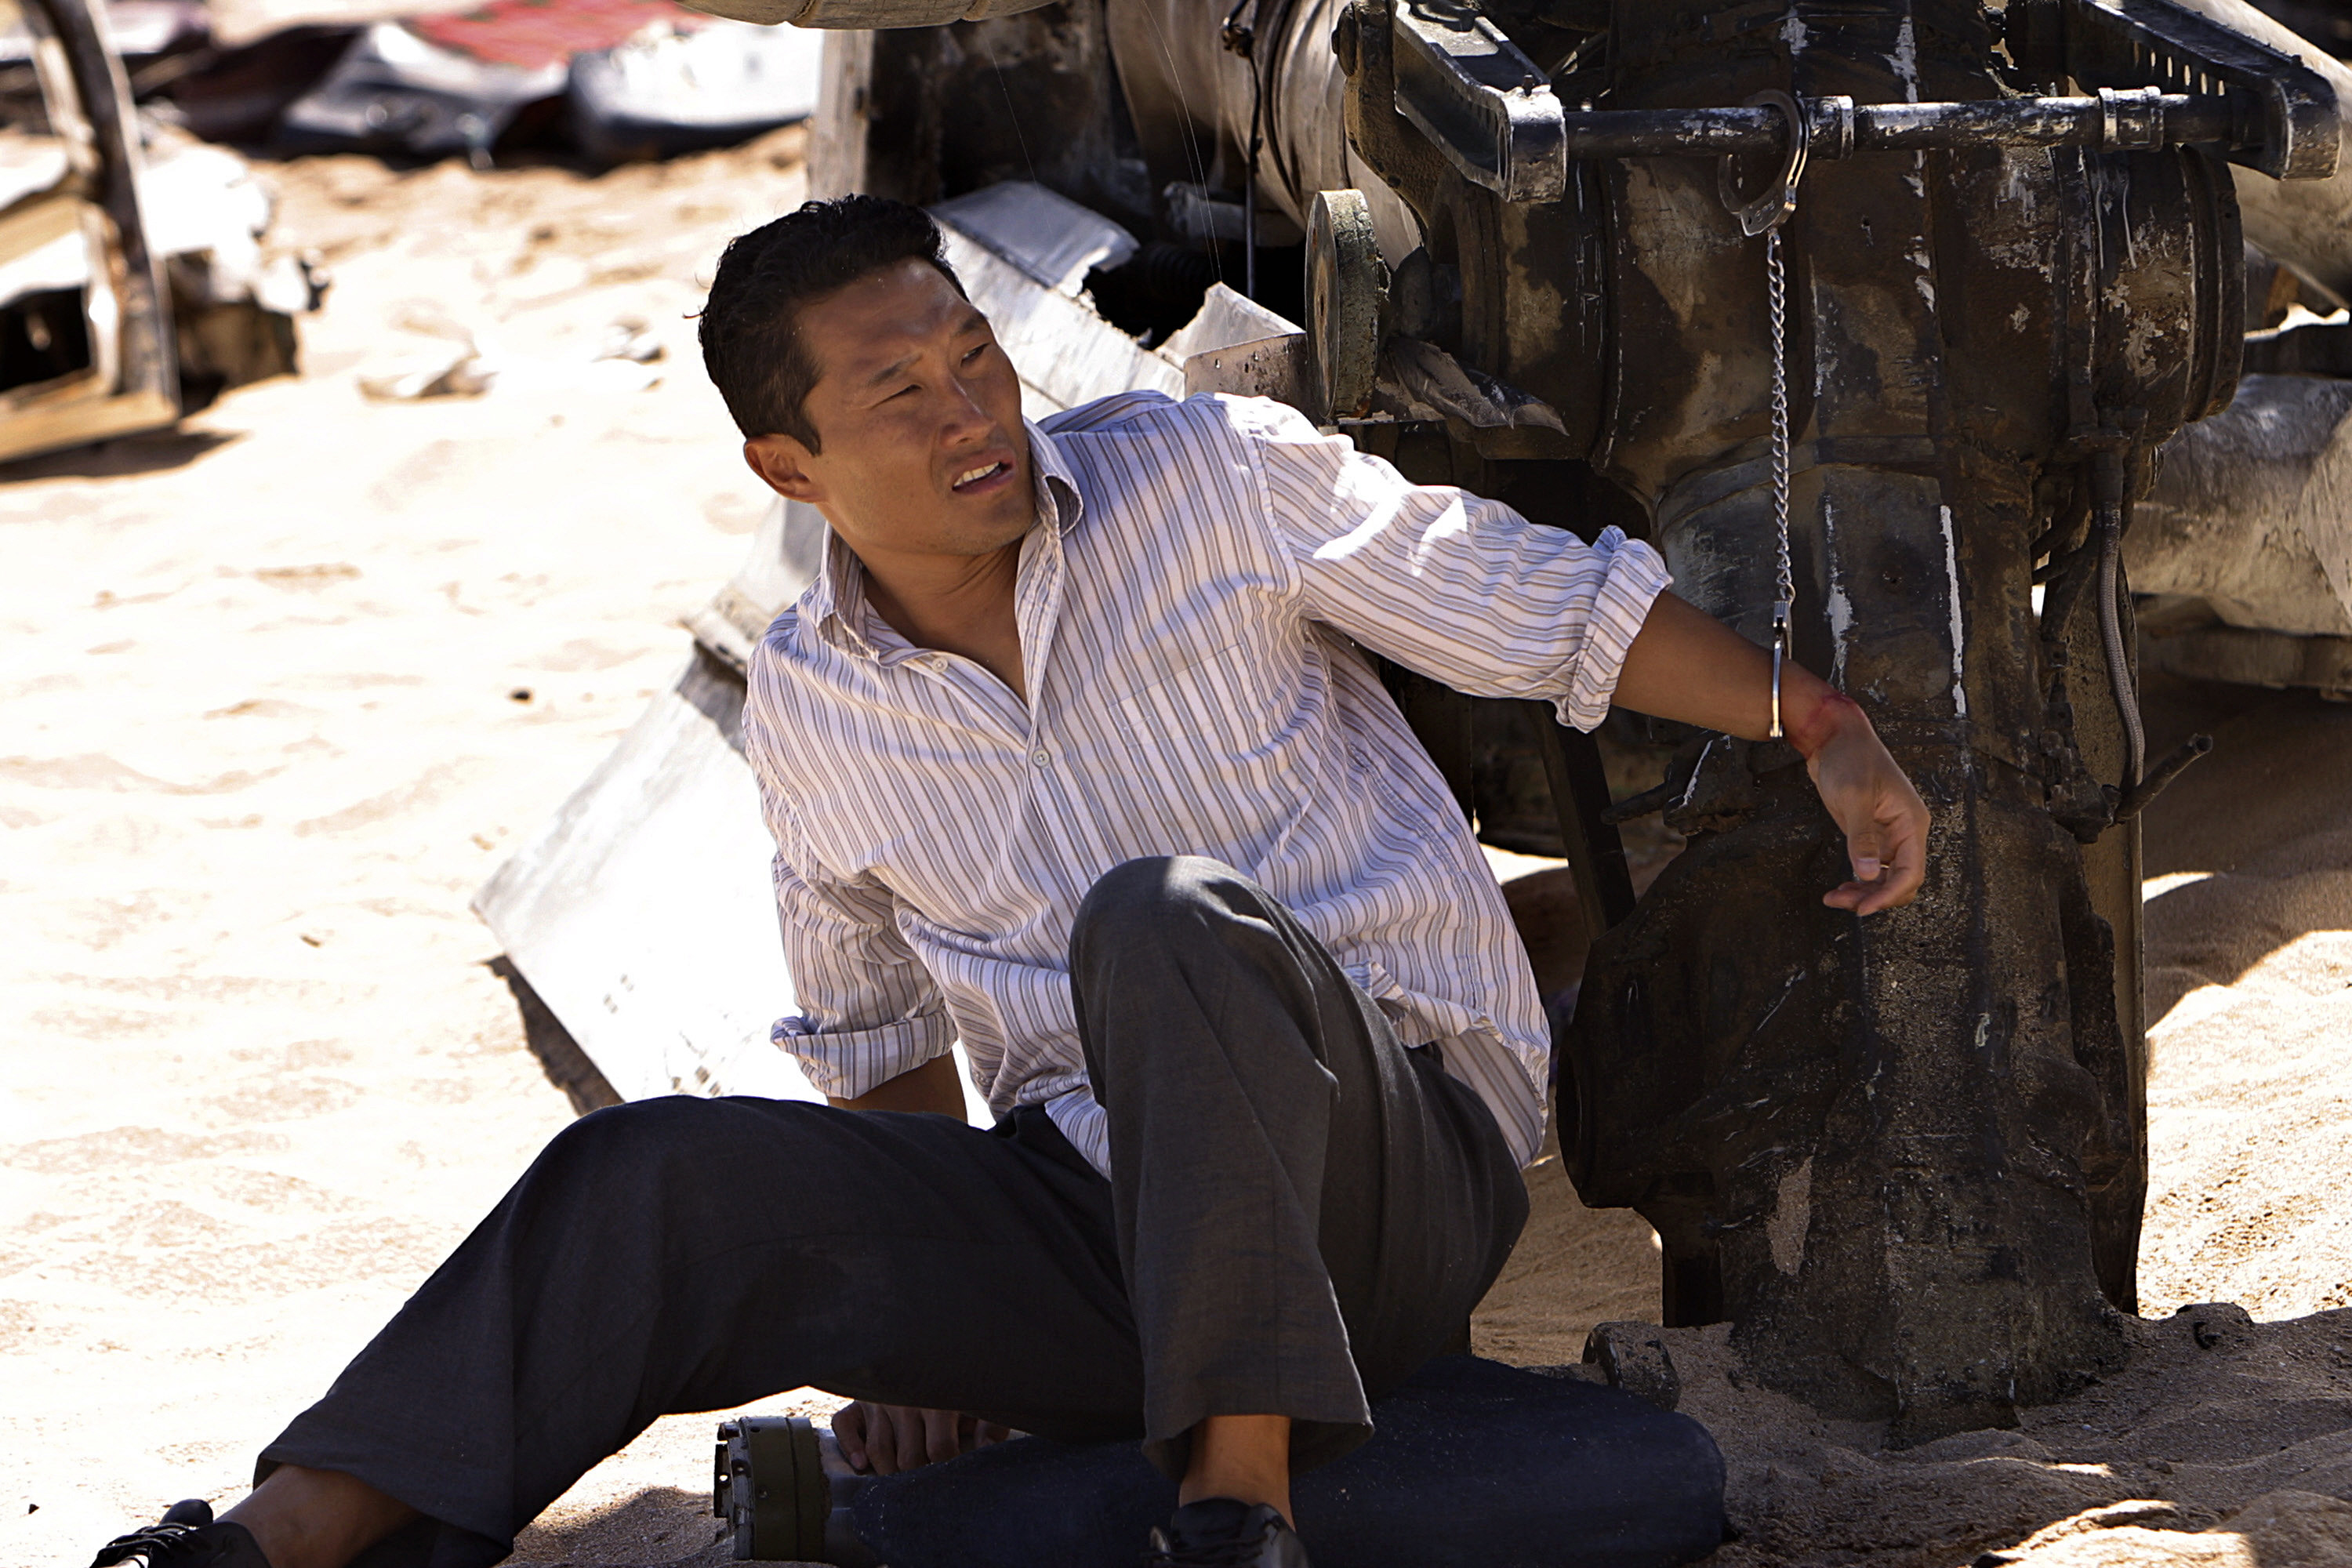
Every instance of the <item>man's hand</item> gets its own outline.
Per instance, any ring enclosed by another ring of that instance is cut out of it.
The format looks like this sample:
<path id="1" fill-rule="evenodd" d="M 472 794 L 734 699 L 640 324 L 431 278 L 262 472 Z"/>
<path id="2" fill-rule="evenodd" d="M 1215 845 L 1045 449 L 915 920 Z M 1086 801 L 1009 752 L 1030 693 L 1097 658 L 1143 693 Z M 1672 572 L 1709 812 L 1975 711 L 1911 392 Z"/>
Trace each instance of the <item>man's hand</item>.
<path id="1" fill-rule="evenodd" d="M 1825 894 L 1824 903 L 1865 916 L 1910 902 L 1922 882 L 1927 821 L 1925 805 L 1854 702 L 1792 662 L 1783 668 L 1781 698 L 1787 737 L 1803 757 L 1824 805 L 1846 835 L 1853 879 Z M 1633 710 L 1753 740 L 1768 736 L 1770 718 L 1770 655 L 1670 593 L 1659 595 L 1624 658 L 1614 700 Z"/>
<path id="2" fill-rule="evenodd" d="M 1824 895 L 1823 903 L 1864 916 L 1911 902 L 1922 881 L 1928 816 L 1923 802 L 1854 702 L 1825 688 L 1803 720 L 1790 728 L 1790 740 L 1807 759 L 1808 771 L 1825 807 L 1844 832 L 1853 879 Z"/>
<path id="3" fill-rule="evenodd" d="M 858 1472 L 886 1476 L 957 1457 L 971 1449 L 1004 1440 L 1011 1435 L 1006 1427 L 949 1411 L 884 1405 L 859 1400 L 835 1414 L 833 1430 L 845 1459 Z"/>

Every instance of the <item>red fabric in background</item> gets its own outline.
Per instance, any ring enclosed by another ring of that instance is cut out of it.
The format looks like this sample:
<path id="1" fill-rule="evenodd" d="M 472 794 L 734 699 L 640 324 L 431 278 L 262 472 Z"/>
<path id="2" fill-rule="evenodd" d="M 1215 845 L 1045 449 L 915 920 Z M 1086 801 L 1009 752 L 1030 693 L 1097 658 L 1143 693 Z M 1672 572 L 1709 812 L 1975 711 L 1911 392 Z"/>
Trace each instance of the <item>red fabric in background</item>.
<path id="1" fill-rule="evenodd" d="M 404 25 L 429 41 L 487 62 L 533 69 L 567 61 L 575 55 L 615 47 L 652 25 L 666 23 L 687 31 L 700 26 L 708 19 L 669 0 L 491 0 L 474 10 L 408 18 Z"/>

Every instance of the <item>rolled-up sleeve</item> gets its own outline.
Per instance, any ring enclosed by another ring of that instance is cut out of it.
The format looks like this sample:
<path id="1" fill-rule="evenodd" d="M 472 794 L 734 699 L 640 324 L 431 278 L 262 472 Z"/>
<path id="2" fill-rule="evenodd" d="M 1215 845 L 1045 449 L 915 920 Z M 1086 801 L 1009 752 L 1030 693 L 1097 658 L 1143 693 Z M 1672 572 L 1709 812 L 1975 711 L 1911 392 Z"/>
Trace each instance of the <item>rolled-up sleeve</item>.
<path id="1" fill-rule="evenodd" d="M 1330 625 L 1376 653 L 1454 689 L 1473 695 L 1550 700 L 1564 722 L 1589 731 L 1605 718 L 1628 647 L 1670 578 L 1657 552 L 1611 526 L 1589 545 L 1566 531 L 1531 523 L 1510 508 L 1454 488 L 1412 485 L 1384 459 L 1358 452 L 1345 437 L 1322 436 L 1305 417 L 1277 404 L 1235 404 L 1234 419 L 1265 489 L 1265 514 L 1305 616 Z"/>
<path id="2" fill-rule="evenodd" d="M 814 1088 L 828 1096 L 854 1099 L 950 1051 L 955 1036 L 937 985 L 898 929 L 895 899 L 887 889 L 867 880 L 840 879 L 825 871 L 777 783 L 778 756 L 771 726 L 747 710 L 745 747 L 760 783 L 763 814 L 777 847 L 772 870 L 782 942 L 800 1011 L 776 1020 L 771 1039 L 797 1058 Z"/>

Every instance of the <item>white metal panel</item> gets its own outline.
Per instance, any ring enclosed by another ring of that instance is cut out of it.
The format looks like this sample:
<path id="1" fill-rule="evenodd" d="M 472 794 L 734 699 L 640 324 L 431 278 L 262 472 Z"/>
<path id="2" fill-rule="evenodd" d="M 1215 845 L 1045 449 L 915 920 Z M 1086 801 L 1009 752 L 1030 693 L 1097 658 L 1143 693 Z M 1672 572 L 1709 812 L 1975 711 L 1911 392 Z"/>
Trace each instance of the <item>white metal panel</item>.
<path id="1" fill-rule="evenodd" d="M 670 691 L 657 698 L 595 773 L 478 894 L 473 907 L 503 942 L 511 959 L 620 1095 L 749 1093 L 790 1099 L 816 1099 L 796 1065 L 768 1040 L 772 1020 L 795 1009 L 793 982 L 782 957 L 769 874 L 772 845 L 760 816 L 755 782 L 739 750 L 742 688 L 698 655 Z"/>

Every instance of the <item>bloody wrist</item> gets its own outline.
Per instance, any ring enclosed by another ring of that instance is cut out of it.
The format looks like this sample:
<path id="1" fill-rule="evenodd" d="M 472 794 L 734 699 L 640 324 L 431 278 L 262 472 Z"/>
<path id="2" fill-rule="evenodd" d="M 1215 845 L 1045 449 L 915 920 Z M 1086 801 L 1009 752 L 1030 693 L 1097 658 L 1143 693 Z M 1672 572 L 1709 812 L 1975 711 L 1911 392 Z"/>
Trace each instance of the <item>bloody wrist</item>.
<path id="1" fill-rule="evenodd" d="M 1802 720 L 1789 728 L 1787 740 L 1809 763 L 1852 718 L 1867 721 L 1857 703 L 1843 693 L 1830 688 L 1823 692 Z"/>

